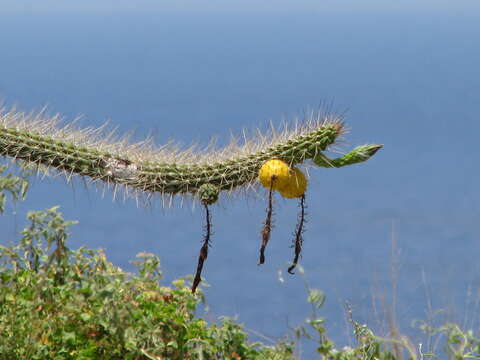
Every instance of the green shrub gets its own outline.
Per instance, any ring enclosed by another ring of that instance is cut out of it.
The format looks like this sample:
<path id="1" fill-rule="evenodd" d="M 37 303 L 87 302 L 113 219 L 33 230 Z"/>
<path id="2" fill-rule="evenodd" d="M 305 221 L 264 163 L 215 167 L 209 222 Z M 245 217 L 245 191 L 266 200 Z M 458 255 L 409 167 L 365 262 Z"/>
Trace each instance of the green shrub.
<path id="1" fill-rule="evenodd" d="M 45 211 L 28 213 L 30 225 L 22 231 L 22 237 L 18 245 L 0 247 L 0 353 L 2 359 L 233 359 L 287 359 L 292 357 L 292 348 L 287 344 L 280 344 L 272 348 L 256 343 L 250 344 L 246 333 L 230 319 L 224 318 L 220 325 L 211 324 L 193 315 L 201 296 L 192 296 L 186 280 L 176 280 L 171 287 L 160 286 L 161 275 L 158 258 L 152 254 L 138 254 L 137 274 L 128 274 L 107 261 L 103 251 L 84 249 L 72 250 L 67 247 L 68 227 L 76 222 L 65 221 L 56 207 Z"/>

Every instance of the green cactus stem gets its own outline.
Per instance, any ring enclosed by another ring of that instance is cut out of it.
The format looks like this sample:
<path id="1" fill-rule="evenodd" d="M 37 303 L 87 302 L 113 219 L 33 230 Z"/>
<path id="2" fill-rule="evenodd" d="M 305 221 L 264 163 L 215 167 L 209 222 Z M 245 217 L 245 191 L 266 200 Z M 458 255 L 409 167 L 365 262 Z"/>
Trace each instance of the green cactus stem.
<path id="1" fill-rule="evenodd" d="M 342 122 L 337 117 L 313 115 L 290 131 L 286 130 L 278 134 L 273 132 L 253 140 L 246 140 L 243 146 L 231 145 L 223 150 L 198 154 L 167 147 L 155 148 L 148 144 L 140 144 L 129 145 L 122 141 L 111 141 L 100 132 L 92 129 L 75 130 L 71 125 L 59 127 L 57 117 L 2 110 L 0 114 L 0 155 L 33 164 L 39 164 L 54 168 L 69 175 L 75 174 L 93 179 L 124 186 L 148 193 L 187 194 L 198 195 L 198 191 L 206 184 L 213 186 L 219 190 L 231 190 L 256 183 L 259 169 L 264 162 L 273 158 L 281 158 L 292 166 L 312 158 L 317 165 L 327 167 L 339 167 L 366 160 L 379 148 L 359 148 L 339 159 L 328 160 L 322 154 L 345 131 Z"/>

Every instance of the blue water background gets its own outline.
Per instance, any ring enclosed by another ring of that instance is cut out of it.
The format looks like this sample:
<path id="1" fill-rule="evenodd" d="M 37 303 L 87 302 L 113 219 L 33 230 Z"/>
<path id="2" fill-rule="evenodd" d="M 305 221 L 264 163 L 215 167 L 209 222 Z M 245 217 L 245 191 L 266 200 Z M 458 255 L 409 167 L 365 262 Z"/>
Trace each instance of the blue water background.
<path id="1" fill-rule="evenodd" d="M 333 112 L 344 113 L 350 131 L 339 149 L 344 151 L 362 143 L 381 143 L 386 145 L 370 162 L 342 169 L 312 169 L 308 197 L 308 223 L 301 263 L 307 274 L 290 276 L 285 271 L 293 255 L 289 247 L 297 215 L 297 202 L 278 199 L 276 206 L 276 225 L 268 248 L 266 265 L 257 266 L 260 230 L 266 207 L 265 198 L 224 199 L 212 208 L 215 238 L 203 273 L 212 287 L 205 288 L 210 320 L 222 315 L 236 316 L 246 327 L 275 340 L 309 315 L 304 280 L 327 293 L 327 301 L 319 315 L 326 317 L 331 337 L 344 345 L 351 340 L 342 302 L 351 302 L 355 318 L 380 330 L 387 326 L 381 303 L 391 303 L 392 266 L 398 265 L 397 313 L 401 332 L 416 336 L 411 320 L 428 318 L 428 309 L 446 309 L 450 317 L 478 330 L 478 314 L 475 303 L 479 298 L 480 211 L 478 151 L 480 88 L 480 14 L 389 13 L 247 14 L 57 14 L 52 15 L 0 14 L 0 97 L 8 107 L 16 103 L 23 110 L 39 109 L 47 103 L 51 113 L 59 111 L 68 121 L 83 113 L 82 125 L 99 126 L 109 119 L 121 134 L 132 131 L 136 141 L 152 133 L 159 145 L 173 138 L 186 146 L 194 142 L 206 145 L 212 135 L 218 136 L 218 145 L 226 144 L 231 133 L 240 134 L 242 129 L 264 128 L 269 120 L 276 124 L 325 103 Z M 60 204 L 66 219 L 77 219 L 70 245 L 104 248 L 109 259 L 128 271 L 134 270 L 130 262 L 142 250 L 160 255 L 166 283 L 195 270 L 202 232 L 203 212 L 187 203 L 163 210 L 159 200 L 149 207 L 139 206 L 133 200 L 112 202 L 111 192 L 84 186 L 80 180 L 68 186 L 63 179 L 35 179 L 27 200 L 1 218 L 2 244 L 17 238 L 27 209 L 45 209 Z M 312 345 L 304 344 L 303 357 L 312 357 Z M 278 281 L 278 270 L 283 272 L 284 283 Z"/>

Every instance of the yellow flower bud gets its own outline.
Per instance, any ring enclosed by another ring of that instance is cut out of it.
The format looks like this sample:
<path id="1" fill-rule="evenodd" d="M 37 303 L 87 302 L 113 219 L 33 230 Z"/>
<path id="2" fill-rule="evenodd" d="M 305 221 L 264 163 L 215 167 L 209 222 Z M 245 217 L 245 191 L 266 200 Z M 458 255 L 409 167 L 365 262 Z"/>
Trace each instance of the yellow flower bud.
<path id="1" fill-rule="evenodd" d="M 279 191 L 287 185 L 289 181 L 291 171 L 287 163 L 282 160 L 278 159 L 272 159 L 265 162 L 262 166 L 259 171 L 259 181 L 265 188 L 270 189 L 271 185 L 274 191 L 275 190 Z M 275 179 L 272 186 L 272 176 Z"/>
<path id="2" fill-rule="evenodd" d="M 290 175 L 286 184 L 282 189 L 279 189 L 281 195 L 286 198 L 296 198 L 301 196 L 305 193 L 307 186 L 307 180 L 305 176 L 301 170 L 297 168 L 293 168 L 290 172 Z"/>

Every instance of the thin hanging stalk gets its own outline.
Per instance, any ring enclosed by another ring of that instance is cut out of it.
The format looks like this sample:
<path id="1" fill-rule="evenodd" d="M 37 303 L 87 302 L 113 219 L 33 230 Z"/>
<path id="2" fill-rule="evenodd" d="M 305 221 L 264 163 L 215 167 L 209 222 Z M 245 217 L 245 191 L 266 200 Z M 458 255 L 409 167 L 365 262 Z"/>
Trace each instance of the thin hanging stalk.
<path id="1" fill-rule="evenodd" d="M 297 224 L 295 232 L 294 244 L 292 246 L 295 250 L 294 260 L 292 264 L 288 269 L 289 274 L 294 274 L 293 270 L 294 270 L 298 262 L 302 249 L 303 241 L 303 237 L 305 218 L 305 194 L 303 194 L 300 199 L 300 210 Z"/>
<path id="2" fill-rule="evenodd" d="M 265 250 L 269 240 L 272 228 L 273 206 L 273 188 L 276 177 L 272 176 L 271 178 L 269 191 L 268 200 L 267 214 L 262 231 L 262 241 L 260 250 L 260 254 L 259 265 L 264 264 L 265 260 Z"/>
<path id="3" fill-rule="evenodd" d="M 197 288 L 201 281 L 201 275 L 204 263 L 208 256 L 208 250 L 210 245 L 211 227 L 211 216 L 209 210 L 208 205 L 204 204 L 206 215 L 205 236 L 204 234 L 203 244 L 200 250 L 197 268 L 191 290 L 193 294 L 195 293 Z"/>

